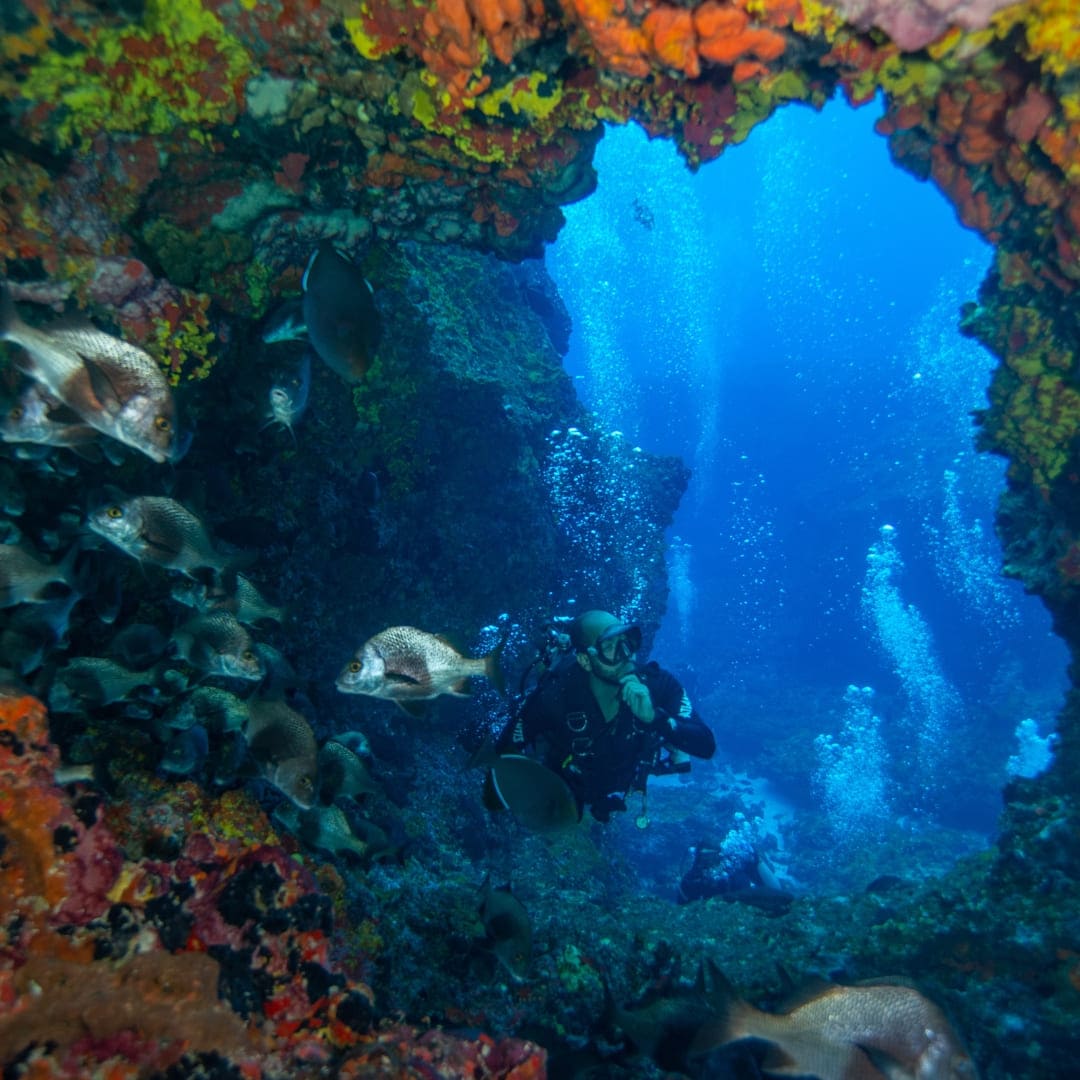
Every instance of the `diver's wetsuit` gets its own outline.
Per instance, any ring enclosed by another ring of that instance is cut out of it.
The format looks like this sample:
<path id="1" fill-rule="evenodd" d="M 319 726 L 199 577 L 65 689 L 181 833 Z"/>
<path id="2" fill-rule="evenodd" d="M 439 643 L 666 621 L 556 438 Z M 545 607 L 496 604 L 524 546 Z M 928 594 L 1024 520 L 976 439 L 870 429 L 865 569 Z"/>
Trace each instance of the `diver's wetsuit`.
<path id="1" fill-rule="evenodd" d="M 646 780 L 661 747 L 669 747 L 705 759 L 715 752 L 715 737 L 696 712 L 678 680 L 654 662 L 634 671 L 648 688 L 656 715 L 653 724 L 641 724 L 622 700 L 612 721 L 606 721 L 589 685 L 589 675 L 570 654 L 545 675 L 500 736 L 497 748 L 500 752 L 520 752 L 523 747 L 543 743 L 545 764 L 564 777 L 581 806 L 590 805 L 594 816 L 605 821 L 612 809 L 625 810 L 625 803 L 613 794 L 645 789 Z"/>

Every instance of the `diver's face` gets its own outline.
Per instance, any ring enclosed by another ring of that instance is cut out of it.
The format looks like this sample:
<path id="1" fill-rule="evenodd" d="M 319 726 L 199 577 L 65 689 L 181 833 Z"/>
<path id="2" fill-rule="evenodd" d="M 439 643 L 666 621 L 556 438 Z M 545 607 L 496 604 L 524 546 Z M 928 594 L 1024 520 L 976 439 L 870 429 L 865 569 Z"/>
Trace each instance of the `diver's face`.
<path id="1" fill-rule="evenodd" d="M 604 682 L 618 683 L 634 669 L 634 660 L 636 653 L 624 636 L 600 642 L 595 646 L 589 649 L 586 658 L 587 668 L 593 676 Z"/>

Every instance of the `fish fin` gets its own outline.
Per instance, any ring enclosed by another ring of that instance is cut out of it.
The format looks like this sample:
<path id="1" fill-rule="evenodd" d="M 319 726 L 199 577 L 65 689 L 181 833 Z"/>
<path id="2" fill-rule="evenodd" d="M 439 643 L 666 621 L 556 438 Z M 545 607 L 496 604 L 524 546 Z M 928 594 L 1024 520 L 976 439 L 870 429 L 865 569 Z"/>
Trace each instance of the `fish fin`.
<path id="1" fill-rule="evenodd" d="M 102 405 L 118 406 L 140 389 L 139 385 L 128 380 L 121 371 L 115 368 L 110 372 L 94 360 L 84 355 L 79 355 L 88 376 L 91 388 L 94 395 Z M 129 391 L 128 395 L 124 394 L 125 389 Z"/>
<path id="2" fill-rule="evenodd" d="M 407 701 L 397 700 L 394 703 L 412 719 L 424 719 L 428 714 L 428 708 L 426 702 Z"/>
<path id="3" fill-rule="evenodd" d="M 466 764 L 466 768 L 490 768 L 498 762 L 499 756 L 489 736 L 472 754 Z"/>
<path id="4" fill-rule="evenodd" d="M 785 996 L 777 1006 L 777 1013 L 787 1014 L 818 999 L 827 994 L 834 994 L 842 988 L 837 984 L 816 976 L 807 979 L 800 983 L 797 989 Z"/>
<path id="5" fill-rule="evenodd" d="M 876 1070 L 887 1080 L 909 1080 L 912 1074 L 910 1068 L 890 1053 L 878 1047 L 873 1047 L 858 1043 L 854 1043 L 854 1048 L 856 1055 L 865 1055 L 871 1067 Z M 866 1076 L 874 1075 L 867 1071 Z"/>
<path id="6" fill-rule="evenodd" d="M 452 696 L 461 697 L 468 697 L 472 696 L 471 686 L 469 686 L 468 677 L 464 677 L 449 685 L 447 692 Z"/>

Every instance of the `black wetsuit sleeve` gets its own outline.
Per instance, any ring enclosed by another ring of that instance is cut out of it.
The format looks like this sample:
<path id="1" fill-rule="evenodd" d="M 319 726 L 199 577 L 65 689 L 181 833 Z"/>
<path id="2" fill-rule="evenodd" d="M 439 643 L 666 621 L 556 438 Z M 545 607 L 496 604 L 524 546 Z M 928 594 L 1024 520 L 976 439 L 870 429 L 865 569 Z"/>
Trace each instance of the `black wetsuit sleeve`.
<path id="1" fill-rule="evenodd" d="M 700 758 L 710 758 L 715 754 L 716 744 L 714 734 L 698 714 L 685 690 L 674 676 L 660 668 L 651 673 L 648 682 L 656 716 L 655 720 L 664 741 L 676 749 Z"/>

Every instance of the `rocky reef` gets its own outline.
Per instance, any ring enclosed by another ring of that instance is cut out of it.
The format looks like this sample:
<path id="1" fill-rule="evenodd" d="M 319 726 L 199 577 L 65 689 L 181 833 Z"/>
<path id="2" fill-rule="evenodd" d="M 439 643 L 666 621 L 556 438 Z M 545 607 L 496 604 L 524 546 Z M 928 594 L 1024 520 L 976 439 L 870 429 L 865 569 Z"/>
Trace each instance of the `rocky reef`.
<path id="1" fill-rule="evenodd" d="M 618 867 L 598 883 L 587 836 L 567 853 L 529 839 L 523 848 L 483 816 L 461 747 L 491 725 L 488 701 L 445 705 L 423 730 L 334 692 L 333 674 L 365 636 L 390 623 L 420 621 L 489 649 L 504 636 L 507 662 L 520 666 L 545 619 L 570 602 L 630 596 L 648 635 L 664 610 L 663 533 L 688 479 L 680 463 L 639 453 L 592 425 L 561 368 L 569 320 L 535 257 L 560 229 L 562 207 L 592 190 L 591 155 L 606 123 L 634 123 L 675 142 L 692 167 L 714 159 L 786 103 L 886 100 L 879 128 L 899 166 L 942 189 L 964 224 L 996 246 L 995 266 L 960 324 L 1000 359 L 980 421 L 980 446 L 1010 462 L 998 520 L 1008 572 L 1044 600 L 1075 659 L 1080 643 L 1080 383 L 1080 31 L 1071 0 L 956 5 L 932 0 L 705 0 L 697 4 L 604 0 L 428 0 L 424 3 L 180 0 L 109 5 L 38 0 L 2 8 L 0 266 L 22 308 L 81 314 L 147 349 L 176 386 L 192 450 L 169 474 L 135 457 L 10 456 L 3 469 L 5 527 L 51 554 L 75 542 L 83 513 L 111 490 L 172 495 L 196 507 L 219 545 L 251 556 L 250 578 L 291 610 L 287 623 L 255 633 L 319 738 L 364 727 L 386 788 L 348 819 L 383 855 L 355 860 L 265 818 L 279 796 L 237 770 L 157 773 L 172 745 L 152 723 L 169 707 L 160 688 L 130 709 L 120 697 L 49 717 L 25 690 L 47 696 L 57 665 L 107 653 L 121 629 L 149 625 L 167 637 L 181 617 L 168 580 L 102 549 L 79 554 L 78 602 L 47 641 L 5 608 L 2 663 L 13 670 L 0 721 L 0 1058 L 10 1076 L 416 1075 L 533 1077 L 545 1067 L 538 1043 L 490 1034 L 531 1032 L 553 1052 L 595 1045 L 607 1001 L 678 995 L 704 952 L 743 986 L 766 994 L 778 959 L 792 969 L 860 978 L 887 970 L 916 977 L 952 1009 L 986 1077 L 1069 1075 L 1080 994 L 1076 915 L 1079 858 L 1080 698 L 1074 688 L 1060 718 L 1055 763 L 1043 777 L 1010 785 L 997 847 L 927 886 L 798 904 L 782 921 L 712 903 L 678 911 L 617 896 Z M 318 366 L 298 431 L 264 429 L 267 385 L 299 354 L 262 336 L 322 239 L 345 251 L 370 280 L 385 332 L 371 370 L 354 386 Z M 464 873 L 447 822 L 472 824 L 469 857 L 527 871 L 519 884 L 546 911 L 534 979 L 519 985 L 474 953 L 476 882 Z M 95 766 L 98 788 L 68 785 L 60 765 Z M 634 497 L 619 511 L 601 488 L 613 478 Z"/>

